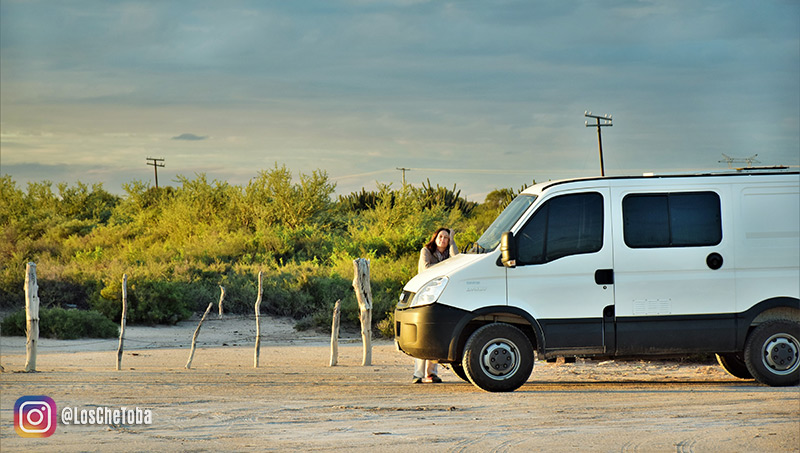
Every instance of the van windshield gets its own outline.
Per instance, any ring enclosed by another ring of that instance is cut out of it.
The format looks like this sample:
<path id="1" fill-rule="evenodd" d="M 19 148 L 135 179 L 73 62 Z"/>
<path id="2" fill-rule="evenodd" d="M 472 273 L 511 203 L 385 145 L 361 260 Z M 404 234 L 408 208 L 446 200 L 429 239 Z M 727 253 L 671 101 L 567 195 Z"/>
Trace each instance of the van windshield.
<path id="1" fill-rule="evenodd" d="M 487 253 L 495 249 L 500 242 L 501 237 L 503 233 L 510 231 L 512 227 L 528 208 L 533 204 L 536 199 L 536 195 L 519 195 L 505 208 L 473 246 L 468 253 Z"/>

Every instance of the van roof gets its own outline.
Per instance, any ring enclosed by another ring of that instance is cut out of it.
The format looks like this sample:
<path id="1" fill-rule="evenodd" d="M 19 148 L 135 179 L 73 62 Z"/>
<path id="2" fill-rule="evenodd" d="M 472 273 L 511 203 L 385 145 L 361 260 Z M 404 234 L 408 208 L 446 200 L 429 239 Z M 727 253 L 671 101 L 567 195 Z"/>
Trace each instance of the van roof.
<path id="1" fill-rule="evenodd" d="M 794 170 L 789 170 L 788 167 L 771 167 L 767 168 L 757 167 L 755 168 L 746 168 L 734 170 L 718 172 L 671 174 L 649 174 L 633 176 L 602 176 L 564 179 L 554 180 L 536 184 L 525 189 L 522 193 L 533 194 L 539 194 L 552 187 L 563 184 L 581 182 L 617 180 L 656 179 L 679 178 L 718 177 L 753 176 L 780 175 L 800 175 L 800 171 Z"/>

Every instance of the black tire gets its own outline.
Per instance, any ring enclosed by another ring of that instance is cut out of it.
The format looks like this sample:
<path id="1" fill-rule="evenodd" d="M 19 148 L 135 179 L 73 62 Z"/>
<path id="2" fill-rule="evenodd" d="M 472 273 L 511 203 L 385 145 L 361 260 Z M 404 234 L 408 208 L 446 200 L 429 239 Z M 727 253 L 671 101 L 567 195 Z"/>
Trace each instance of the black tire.
<path id="1" fill-rule="evenodd" d="M 449 363 L 445 365 L 455 374 L 461 379 L 466 382 L 470 382 L 467 376 L 461 363 Z"/>
<path id="2" fill-rule="evenodd" d="M 745 344 L 744 359 L 750 373 L 758 382 L 771 386 L 787 386 L 800 384 L 800 323 L 787 320 L 777 320 L 763 323 L 754 329 L 749 335 Z"/>
<path id="3" fill-rule="evenodd" d="M 753 379 L 752 375 L 748 369 L 743 357 L 743 353 L 723 353 L 721 354 L 716 354 L 717 361 L 722 368 L 730 375 L 740 379 Z"/>
<path id="4" fill-rule="evenodd" d="M 470 382 L 481 389 L 492 392 L 507 392 L 514 391 L 525 383 L 530 376 L 533 369 L 534 361 L 533 348 L 527 336 L 517 328 L 509 324 L 503 323 L 493 323 L 484 326 L 475 331 L 466 342 L 462 365 Z"/>

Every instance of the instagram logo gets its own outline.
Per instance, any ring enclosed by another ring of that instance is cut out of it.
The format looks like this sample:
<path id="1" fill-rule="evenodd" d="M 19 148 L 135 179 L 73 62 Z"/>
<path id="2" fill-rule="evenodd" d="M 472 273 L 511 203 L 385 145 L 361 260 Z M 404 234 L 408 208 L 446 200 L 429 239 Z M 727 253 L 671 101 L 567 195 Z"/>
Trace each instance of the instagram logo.
<path id="1" fill-rule="evenodd" d="M 55 432 L 57 424 L 57 411 L 55 401 L 47 396 L 23 396 L 16 401 L 14 409 L 14 424 L 17 434 L 22 437 L 33 438 L 49 437 Z"/>

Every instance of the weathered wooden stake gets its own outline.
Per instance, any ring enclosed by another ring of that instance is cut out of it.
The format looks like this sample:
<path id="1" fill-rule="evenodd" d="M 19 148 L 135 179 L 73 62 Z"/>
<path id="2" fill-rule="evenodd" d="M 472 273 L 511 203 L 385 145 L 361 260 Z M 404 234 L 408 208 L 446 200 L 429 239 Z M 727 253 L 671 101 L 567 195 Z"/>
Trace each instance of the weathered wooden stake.
<path id="1" fill-rule="evenodd" d="M 127 274 L 124 274 L 122 284 L 122 306 L 121 321 L 120 334 L 118 348 L 117 353 L 116 370 L 120 370 L 123 352 L 124 335 L 126 323 L 127 311 Z"/>
<path id="2" fill-rule="evenodd" d="M 331 343 L 331 351 L 330 362 L 329 366 L 333 366 L 337 365 L 338 361 L 338 342 L 340 326 L 340 310 L 341 300 L 337 300 L 334 307 L 332 324 Z"/>
<path id="3" fill-rule="evenodd" d="M 210 311 L 213 305 L 213 302 L 210 302 L 199 323 L 193 335 L 191 349 L 189 358 L 185 367 L 187 369 L 191 369 L 191 365 L 196 348 L 196 343 L 199 332 L 203 323 Z"/>
<path id="4" fill-rule="evenodd" d="M 371 324 L 372 322 L 372 298 L 370 280 L 370 261 L 366 259 L 360 258 L 353 261 L 355 270 L 355 274 L 353 283 L 360 311 L 361 331 L 363 346 L 363 355 L 362 366 L 371 366 L 372 350 L 371 344 L 372 332 Z"/>
<path id="5" fill-rule="evenodd" d="M 39 309 L 38 286 L 36 272 L 36 264 L 32 262 L 28 262 L 26 268 L 25 286 L 26 306 L 26 329 L 27 331 L 25 372 L 36 372 L 37 347 L 39 339 Z"/>
<path id="6" fill-rule="evenodd" d="M 5 371 L 2 365 L 0 365 L 0 373 L 1 373 Z M 1 336 L 2 336 L 1 332 L 0 335 Z"/>
<path id="7" fill-rule="evenodd" d="M 254 368 L 258 368 L 259 364 L 260 348 L 261 333 L 260 332 L 260 307 L 262 300 L 262 272 L 260 271 L 258 275 L 258 295 L 257 300 L 255 304 L 256 326 L 256 336 L 254 356 Z"/>
<path id="8" fill-rule="evenodd" d="M 225 295 L 225 289 L 224 287 L 220 285 L 221 294 L 220 297 L 218 304 L 218 318 L 221 319 L 223 318 L 223 303 Z"/>

